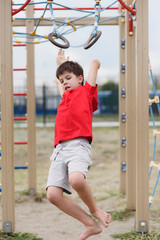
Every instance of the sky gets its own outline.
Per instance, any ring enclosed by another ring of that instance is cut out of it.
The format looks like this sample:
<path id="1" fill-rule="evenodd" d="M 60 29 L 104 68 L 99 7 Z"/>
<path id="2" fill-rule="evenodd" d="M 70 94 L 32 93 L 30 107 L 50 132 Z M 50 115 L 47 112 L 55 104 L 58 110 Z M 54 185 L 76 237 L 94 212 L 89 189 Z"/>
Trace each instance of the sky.
<path id="1" fill-rule="evenodd" d="M 119 30 L 118 26 L 98 26 L 98 30 L 102 31 L 102 35 L 99 39 L 90 49 L 86 50 L 81 47 L 71 47 L 65 50 L 66 56 L 70 56 L 70 60 L 77 61 L 84 69 L 84 74 L 86 79 L 91 60 L 98 59 L 101 63 L 101 67 L 98 74 L 98 83 L 101 84 L 109 80 L 113 80 L 118 82 L 119 76 Z M 51 86 L 55 86 L 56 57 L 58 52 L 58 48 L 49 42 L 35 45 L 35 80 L 36 86 L 40 86 L 44 84 Z M 149 0 L 149 55 L 154 74 L 160 74 L 160 25 L 159 18 L 160 0 Z M 87 40 L 94 26 L 89 27 L 80 29 L 73 33 L 65 36 L 69 41 L 72 46 L 79 46 L 84 44 Z M 25 48 L 13 48 L 13 68 L 26 68 L 26 52 Z M 54 2 L 71 7 L 93 7 L 96 1 L 92 0 L 55 0 Z M 26 72 L 14 72 L 14 86 L 26 86 Z M 82 16 L 82 13 L 73 13 L 73 11 L 55 11 L 55 17 L 62 17 L 69 18 L 80 16 Z M 43 34 L 47 34 L 53 31 L 53 26 L 48 27 L 39 27 L 37 33 Z M 116 16 L 118 15 L 117 11 L 106 11 L 101 14 L 101 16 Z M 101 0 L 101 6 L 105 7 L 114 2 L 113 0 Z M 42 12 L 38 11 L 34 13 L 36 17 L 41 17 Z M 16 32 L 24 32 L 24 28 L 16 28 Z M 16 15 L 14 17 L 24 17 L 24 12 Z M 50 16 L 50 12 L 49 12 L 44 16 Z M 14 3 L 20 2 L 19 0 L 15 0 Z M 117 6 L 117 2 L 116 4 L 113 6 Z"/>

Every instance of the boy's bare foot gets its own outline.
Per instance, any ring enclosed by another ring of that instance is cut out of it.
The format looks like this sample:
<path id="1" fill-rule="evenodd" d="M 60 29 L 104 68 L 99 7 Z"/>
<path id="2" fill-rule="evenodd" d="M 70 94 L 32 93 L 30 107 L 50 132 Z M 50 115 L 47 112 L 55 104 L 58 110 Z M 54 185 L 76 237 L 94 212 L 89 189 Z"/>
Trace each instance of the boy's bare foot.
<path id="1" fill-rule="evenodd" d="M 102 232 L 102 230 L 101 226 L 97 223 L 95 221 L 95 224 L 91 226 L 86 226 L 84 230 L 80 236 L 77 240 L 85 240 L 89 237 L 93 235 L 96 235 Z"/>
<path id="2" fill-rule="evenodd" d="M 109 226 L 108 225 L 111 221 L 111 215 L 98 208 L 94 213 L 91 214 L 100 221 L 105 228 Z"/>

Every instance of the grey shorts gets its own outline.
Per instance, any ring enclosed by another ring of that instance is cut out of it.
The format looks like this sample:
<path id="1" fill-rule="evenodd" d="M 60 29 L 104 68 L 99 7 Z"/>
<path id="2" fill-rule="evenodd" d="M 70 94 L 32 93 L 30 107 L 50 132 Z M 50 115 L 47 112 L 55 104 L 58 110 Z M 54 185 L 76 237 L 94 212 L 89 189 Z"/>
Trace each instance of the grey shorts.
<path id="1" fill-rule="evenodd" d="M 75 172 L 81 172 L 86 178 L 86 173 L 88 172 L 88 168 L 90 164 L 92 155 L 91 146 L 86 138 L 78 138 L 77 139 L 69 140 L 69 141 L 58 144 L 54 150 L 53 149 L 53 153 L 50 158 L 51 162 L 46 189 L 50 186 L 54 186 L 58 187 L 63 188 L 64 192 L 70 194 L 72 193 L 72 189 L 69 183 L 69 174 Z"/>

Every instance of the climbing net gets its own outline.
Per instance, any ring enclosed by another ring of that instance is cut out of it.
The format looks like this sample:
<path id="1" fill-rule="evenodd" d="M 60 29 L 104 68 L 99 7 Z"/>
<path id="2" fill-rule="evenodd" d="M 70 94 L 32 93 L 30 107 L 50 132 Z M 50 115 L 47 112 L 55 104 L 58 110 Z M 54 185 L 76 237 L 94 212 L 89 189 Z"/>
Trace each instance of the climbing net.
<path id="1" fill-rule="evenodd" d="M 149 68 L 150 76 L 152 81 L 154 96 L 151 100 L 151 98 L 149 98 L 149 108 L 153 124 L 153 128 L 154 144 L 153 150 L 152 159 L 150 163 L 150 168 L 149 175 L 150 177 L 153 169 L 153 168 L 157 168 L 158 171 L 156 180 L 152 194 L 149 198 L 149 207 L 150 209 L 151 205 L 153 202 L 155 194 L 159 180 L 160 176 L 160 163 L 156 163 L 155 160 L 156 152 L 157 140 L 157 136 L 160 135 L 160 131 L 157 130 L 157 124 L 155 120 L 153 108 L 153 107 L 156 103 L 156 107 L 158 111 L 158 115 L 160 116 L 160 107 L 159 96 L 158 96 L 155 84 L 155 82 L 150 61 L 149 62 Z"/>
<path id="2" fill-rule="evenodd" d="M 19 32 L 13 31 L 13 42 L 16 43 L 35 44 L 47 42 L 49 41 L 56 46 L 62 48 L 66 48 L 70 47 L 70 43 L 65 36 L 79 30 L 79 29 L 91 26 L 92 28 L 88 40 L 82 45 L 86 49 L 90 48 L 100 37 L 102 33 L 99 29 L 99 25 L 107 21 L 110 21 L 116 18 L 123 17 L 124 13 L 123 11 L 115 16 L 111 17 L 101 20 L 100 17 L 103 12 L 108 9 L 116 10 L 120 7 L 114 5 L 119 1 L 117 0 L 107 6 L 102 7 L 100 3 L 101 0 L 94 0 L 94 4 L 93 8 L 86 8 L 85 10 L 82 8 L 74 8 L 62 5 L 62 4 L 54 2 L 53 0 L 49 0 L 42 2 L 32 2 L 28 0 L 23 4 L 13 4 L 12 10 L 13 20 L 20 21 L 27 21 L 31 20 L 36 22 L 36 26 L 34 27 L 33 31 L 29 33 L 23 32 Z M 26 5 L 34 5 L 34 9 L 39 9 L 35 5 L 43 5 L 45 8 L 40 8 L 43 12 L 41 16 L 37 17 L 14 17 L 15 14 L 23 10 L 24 12 Z M 82 13 L 84 15 L 79 17 L 73 18 L 69 17 L 62 21 L 55 17 L 55 10 L 70 10 L 76 12 Z M 52 32 L 45 35 L 37 34 L 37 30 L 40 25 L 41 21 L 46 21 L 52 25 Z M 74 26 L 77 21 L 86 19 L 92 16 L 95 22 L 89 24 L 85 24 L 82 26 Z M 50 17 L 46 16 L 46 11 L 50 11 Z"/>

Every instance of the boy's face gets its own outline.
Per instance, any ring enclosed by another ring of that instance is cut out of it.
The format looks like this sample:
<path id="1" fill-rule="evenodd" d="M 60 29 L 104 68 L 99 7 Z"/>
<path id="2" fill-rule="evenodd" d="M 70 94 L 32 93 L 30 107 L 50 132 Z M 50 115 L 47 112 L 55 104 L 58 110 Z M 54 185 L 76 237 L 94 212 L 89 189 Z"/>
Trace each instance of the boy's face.
<path id="1" fill-rule="evenodd" d="M 83 81 L 83 77 L 82 75 L 78 76 L 77 77 L 74 73 L 70 72 L 66 72 L 66 70 L 63 74 L 59 75 L 59 80 L 61 83 L 65 92 L 69 90 L 74 89 L 81 86 Z"/>

